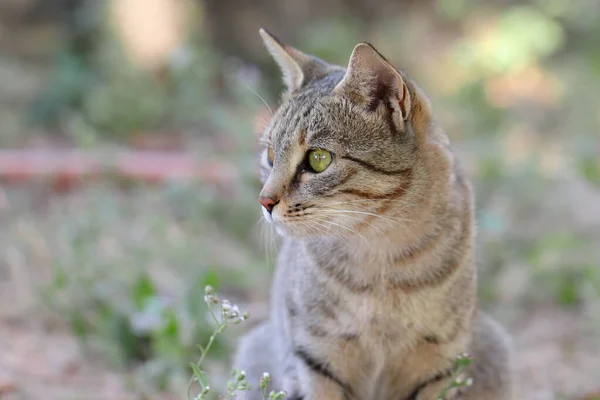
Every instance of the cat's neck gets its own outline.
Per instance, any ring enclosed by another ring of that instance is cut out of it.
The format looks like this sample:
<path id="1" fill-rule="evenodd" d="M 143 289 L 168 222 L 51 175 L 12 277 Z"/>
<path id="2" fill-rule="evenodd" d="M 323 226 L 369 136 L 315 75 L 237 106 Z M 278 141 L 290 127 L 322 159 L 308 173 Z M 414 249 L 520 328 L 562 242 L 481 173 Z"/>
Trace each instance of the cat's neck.
<path id="1" fill-rule="evenodd" d="M 342 237 L 325 237 L 303 240 L 304 246 L 309 253 L 319 252 L 335 254 L 353 264 L 369 269 L 391 266 L 397 263 L 400 259 L 408 257 L 412 253 L 426 246 L 439 235 L 435 233 L 438 229 L 435 223 L 421 223 L 419 224 L 406 224 L 400 227 L 393 227 L 383 231 L 368 231 L 361 234 L 352 234 Z"/>
<path id="2" fill-rule="evenodd" d="M 470 189 L 462 179 L 452 180 L 446 196 L 438 194 L 426 208 L 423 204 L 420 209 L 428 209 L 402 225 L 391 225 L 385 230 L 367 230 L 360 235 L 354 234 L 343 237 L 330 237 L 307 239 L 301 241 L 307 255 L 315 259 L 334 259 L 347 267 L 347 273 L 354 275 L 361 281 L 375 281 L 383 279 L 400 281 L 429 279 L 428 275 L 436 274 L 448 258 L 459 258 L 456 253 L 472 258 L 473 227 L 472 204 Z"/>

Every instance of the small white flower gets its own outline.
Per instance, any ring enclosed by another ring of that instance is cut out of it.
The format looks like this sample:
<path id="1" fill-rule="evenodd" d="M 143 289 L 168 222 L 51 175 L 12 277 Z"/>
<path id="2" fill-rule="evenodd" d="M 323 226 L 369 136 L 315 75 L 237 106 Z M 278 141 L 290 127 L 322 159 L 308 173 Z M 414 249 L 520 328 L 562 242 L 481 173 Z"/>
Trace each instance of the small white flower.
<path id="1" fill-rule="evenodd" d="M 270 378 L 270 374 L 268 372 L 264 372 L 263 375 L 263 379 L 268 379 Z"/>
<path id="2" fill-rule="evenodd" d="M 222 306 L 222 310 L 227 312 L 228 311 L 231 309 L 231 303 L 227 300 L 223 300 L 222 303 L 221 308 Z"/>
<path id="3" fill-rule="evenodd" d="M 473 379 L 471 378 L 467 378 L 465 382 L 465 385 L 470 387 L 470 385 L 471 387 L 473 383 Z"/>

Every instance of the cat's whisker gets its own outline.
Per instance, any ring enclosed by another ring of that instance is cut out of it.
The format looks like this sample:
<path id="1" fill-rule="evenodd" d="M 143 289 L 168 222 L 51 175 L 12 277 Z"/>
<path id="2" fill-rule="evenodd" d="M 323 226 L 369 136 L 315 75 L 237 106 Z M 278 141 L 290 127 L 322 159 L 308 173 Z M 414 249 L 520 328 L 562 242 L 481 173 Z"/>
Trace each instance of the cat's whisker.
<path id="1" fill-rule="evenodd" d="M 323 207 L 318 210 L 334 211 L 344 213 L 351 213 L 362 214 L 380 218 L 393 219 L 400 219 L 400 217 L 395 217 L 378 214 L 364 211 L 354 210 L 348 210 L 333 208 L 327 207 Z"/>
<path id="2" fill-rule="evenodd" d="M 273 239 L 273 232 L 271 224 L 262 216 L 259 222 L 261 222 L 261 235 L 263 239 L 263 244 L 266 257 L 267 265 L 270 265 L 270 258 L 271 254 L 274 250 L 272 245 Z"/>
<path id="3" fill-rule="evenodd" d="M 277 248 L 277 240 L 278 236 L 273 225 L 271 224 L 269 224 L 269 234 L 271 251 L 274 253 L 276 252 Z"/>
<path id="4" fill-rule="evenodd" d="M 336 223 L 337 222 L 330 221 L 326 219 L 318 219 L 322 222 L 342 228 L 347 230 L 358 236 L 364 241 L 367 246 L 367 247 L 371 248 L 371 245 L 367 239 L 357 231 L 354 229 L 344 225 Z"/>
<path id="5" fill-rule="evenodd" d="M 388 221 L 397 224 L 404 222 L 412 223 L 414 221 L 406 218 L 389 216 L 362 211 L 354 210 L 345 210 L 330 208 L 323 208 L 318 210 L 319 213 L 322 210 L 328 212 L 348 213 L 353 214 L 361 214 L 370 216 Z"/>
<path id="6" fill-rule="evenodd" d="M 265 254 L 267 265 L 269 265 L 269 252 L 267 239 L 267 235 L 265 231 L 265 223 L 264 216 L 261 215 L 260 219 L 257 222 L 257 224 L 260 224 L 263 250 Z"/>
<path id="7" fill-rule="evenodd" d="M 296 223 L 300 224 L 304 230 L 307 235 L 316 235 L 323 234 L 323 230 L 319 231 L 318 227 L 319 228 L 324 229 L 322 225 L 317 222 L 316 226 L 310 223 L 303 221 L 296 221 Z M 312 221 L 310 222 L 314 222 L 316 221 Z"/>
<path id="8" fill-rule="evenodd" d="M 347 243 L 347 241 L 345 237 L 340 233 L 334 230 L 332 230 L 328 228 L 319 221 L 314 221 L 318 227 L 322 229 L 320 232 L 317 228 L 306 222 L 302 223 L 305 224 L 309 230 L 308 234 L 309 233 L 313 232 L 312 233 L 317 235 L 325 233 L 330 233 L 334 234 L 337 238 L 341 240 L 342 242 Z"/>
<path id="9" fill-rule="evenodd" d="M 414 221 L 410 219 L 398 217 L 393 217 L 370 213 L 366 214 L 375 217 L 380 218 L 392 224 L 393 226 L 401 228 L 404 231 L 408 233 L 416 240 L 418 240 L 418 238 L 415 234 L 410 228 L 407 223 L 414 223 Z M 367 212 L 363 212 L 351 210 L 326 210 L 322 213 L 331 212 L 348 213 L 353 214 L 351 213 L 363 214 Z M 315 212 L 321 212 L 320 210 Z M 372 226 L 374 225 L 368 224 Z"/>
<path id="10" fill-rule="evenodd" d="M 274 114 L 273 110 L 271 108 L 264 98 L 248 85 L 244 83 L 245 88 L 247 89 L 257 97 L 258 97 L 267 109 L 272 117 Z"/>
<path id="11" fill-rule="evenodd" d="M 336 229 L 332 229 L 326 226 L 321 223 L 318 225 L 328 233 L 332 234 L 341 242 L 345 245 L 348 245 L 348 240 L 346 236 L 337 230 Z"/>
<path id="12" fill-rule="evenodd" d="M 327 210 L 325 211 L 319 211 L 314 213 L 314 214 L 319 215 L 319 214 L 328 215 L 341 216 L 339 217 L 351 218 L 356 221 L 358 221 L 364 223 L 368 225 L 378 232 L 381 236 L 386 234 L 380 229 L 374 225 L 366 221 L 362 218 L 360 216 L 348 215 L 339 215 L 342 214 L 351 214 L 352 212 L 344 211 L 340 213 L 337 212 L 332 210 L 331 211 Z"/>
<path id="13" fill-rule="evenodd" d="M 322 228 L 324 230 L 321 232 L 317 232 L 318 234 L 329 233 L 333 234 L 341 241 L 345 244 L 348 244 L 348 241 L 346 237 L 340 232 L 334 229 L 332 229 L 323 225 L 324 221 L 326 223 L 331 222 L 326 219 L 321 218 L 317 218 L 319 217 L 314 215 L 312 216 L 314 217 L 309 220 L 311 222 L 315 222 L 318 226 Z M 332 225 L 338 225 L 336 224 L 329 224 Z"/>
<path id="14" fill-rule="evenodd" d="M 327 203 L 326 206 L 329 206 L 343 204 L 365 203 L 374 202 L 372 201 L 377 201 L 377 199 L 373 200 L 374 199 L 357 199 L 353 200 L 343 201 Z"/>

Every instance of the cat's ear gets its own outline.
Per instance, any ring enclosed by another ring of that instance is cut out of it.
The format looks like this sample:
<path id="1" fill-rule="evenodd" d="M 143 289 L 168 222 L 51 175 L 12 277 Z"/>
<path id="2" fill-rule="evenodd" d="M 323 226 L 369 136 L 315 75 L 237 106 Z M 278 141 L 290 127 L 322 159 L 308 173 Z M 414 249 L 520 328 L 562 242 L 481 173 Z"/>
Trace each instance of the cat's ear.
<path id="1" fill-rule="evenodd" d="M 324 76 L 328 70 L 328 64 L 317 58 L 306 54 L 288 45 L 284 44 L 270 33 L 261 28 L 259 32 L 267 49 L 279 66 L 282 72 L 284 82 L 289 91 L 295 91 L 299 89 L 312 79 L 316 77 Z"/>
<path id="2" fill-rule="evenodd" d="M 354 101 L 362 103 L 375 112 L 382 105 L 398 114 L 400 122 L 408 118 L 411 105 L 411 98 L 409 89 L 403 77 L 390 62 L 385 59 L 373 46 L 367 43 L 360 43 L 353 50 L 345 76 L 334 90 L 347 95 Z"/>

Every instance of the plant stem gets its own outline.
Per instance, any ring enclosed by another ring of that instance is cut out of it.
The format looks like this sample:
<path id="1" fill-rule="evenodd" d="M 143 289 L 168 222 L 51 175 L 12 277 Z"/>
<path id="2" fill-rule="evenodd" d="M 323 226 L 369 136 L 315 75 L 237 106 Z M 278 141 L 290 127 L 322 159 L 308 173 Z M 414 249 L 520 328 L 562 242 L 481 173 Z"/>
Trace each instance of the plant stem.
<path id="1" fill-rule="evenodd" d="M 211 348 L 216 337 L 226 329 L 228 323 L 224 322 L 223 314 L 221 321 L 218 320 L 214 312 L 209 308 L 210 313 L 217 326 L 216 330 L 211 335 L 207 344 L 201 348 L 201 356 L 199 360 L 196 365 L 200 368 L 207 354 Z M 190 400 L 191 387 L 196 377 L 192 377 L 189 382 L 188 387 L 187 396 Z M 201 379 L 197 378 L 202 390 L 206 389 Z"/>

